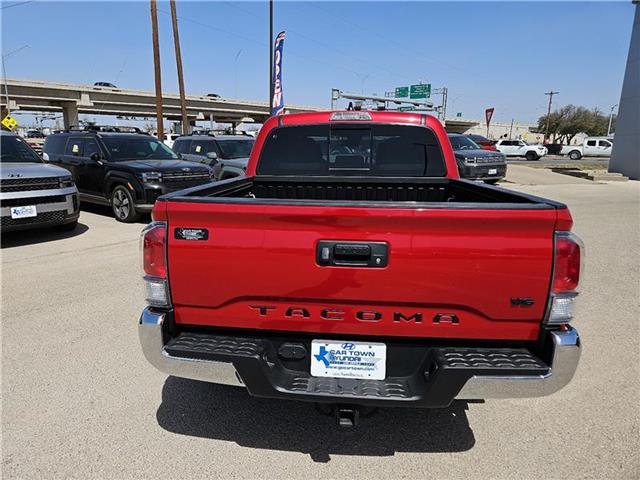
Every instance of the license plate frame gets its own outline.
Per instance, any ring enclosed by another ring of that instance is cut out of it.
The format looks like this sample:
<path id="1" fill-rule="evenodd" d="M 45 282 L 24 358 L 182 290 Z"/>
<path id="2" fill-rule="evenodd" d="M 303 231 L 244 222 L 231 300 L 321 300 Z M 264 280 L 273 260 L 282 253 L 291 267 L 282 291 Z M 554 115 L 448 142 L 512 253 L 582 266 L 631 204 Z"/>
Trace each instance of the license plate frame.
<path id="1" fill-rule="evenodd" d="M 385 343 L 342 340 L 326 340 L 316 339 L 311 341 L 311 361 L 310 372 L 313 377 L 336 378 L 347 378 L 361 380 L 384 380 L 386 376 L 386 365 L 387 351 Z"/>
<path id="2" fill-rule="evenodd" d="M 489 175 L 497 175 L 498 171 L 497 169 L 489 169 L 488 172 Z"/>
<path id="3" fill-rule="evenodd" d="M 29 205 L 27 206 L 23 206 L 11 207 L 11 218 L 14 219 L 32 218 L 37 216 L 37 210 L 35 205 Z"/>

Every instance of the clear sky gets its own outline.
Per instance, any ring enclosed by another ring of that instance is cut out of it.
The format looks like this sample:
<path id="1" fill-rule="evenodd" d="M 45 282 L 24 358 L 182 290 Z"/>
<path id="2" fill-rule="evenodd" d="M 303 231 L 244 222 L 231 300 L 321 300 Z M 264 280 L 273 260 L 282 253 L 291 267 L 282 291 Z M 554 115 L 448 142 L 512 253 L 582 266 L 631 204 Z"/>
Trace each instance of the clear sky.
<path id="1" fill-rule="evenodd" d="M 619 99 L 629 43 L 634 8 L 630 1 L 594 3 L 522 2 L 409 2 L 287 2 L 275 0 L 274 31 L 287 30 L 284 49 L 283 84 L 286 103 L 328 106 L 332 86 L 348 91 L 382 94 L 392 88 L 422 81 L 449 88 L 449 117 L 461 111 L 464 118 L 481 119 L 487 106 L 496 107 L 494 121 L 532 122 L 546 112 L 547 98 L 543 93 L 552 89 L 561 93 L 553 99 L 557 106 L 571 103 L 608 111 Z M 88 83 L 104 80 L 125 88 L 154 89 L 149 2 L 30 2 L 2 0 L 2 55 L 26 45 L 30 47 L 5 58 L 8 77 Z M 266 2 L 177 2 L 187 94 L 213 93 L 247 99 L 266 100 L 268 88 L 268 7 Z M 159 1 L 163 91 L 178 91 L 168 2 Z"/>

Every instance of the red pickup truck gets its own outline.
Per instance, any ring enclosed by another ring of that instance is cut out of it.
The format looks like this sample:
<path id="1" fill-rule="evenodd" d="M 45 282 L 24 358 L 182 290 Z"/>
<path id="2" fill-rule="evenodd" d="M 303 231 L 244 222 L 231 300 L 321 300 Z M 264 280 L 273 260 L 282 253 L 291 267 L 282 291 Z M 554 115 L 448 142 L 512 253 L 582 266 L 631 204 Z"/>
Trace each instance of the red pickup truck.
<path id="1" fill-rule="evenodd" d="M 445 407 L 455 398 L 469 399 L 541 396 L 553 393 L 571 381 L 580 356 L 580 335 L 570 324 L 583 253 L 580 240 L 570 232 L 573 222 L 565 204 L 459 178 L 452 147 L 440 122 L 428 115 L 388 112 L 345 111 L 286 115 L 268 119 L 259 134 L 245 176 L 168 194 L 157 200 L 151 222 L 141 235 L 148 306 L 139 320 L 139 334 L 145 358 L 162 372 L 181 377 L 246 387 L 253 396 L 303 400 L 333 406 L 340 424 L 354 425 L 360 408 L 380 406 Z"/>

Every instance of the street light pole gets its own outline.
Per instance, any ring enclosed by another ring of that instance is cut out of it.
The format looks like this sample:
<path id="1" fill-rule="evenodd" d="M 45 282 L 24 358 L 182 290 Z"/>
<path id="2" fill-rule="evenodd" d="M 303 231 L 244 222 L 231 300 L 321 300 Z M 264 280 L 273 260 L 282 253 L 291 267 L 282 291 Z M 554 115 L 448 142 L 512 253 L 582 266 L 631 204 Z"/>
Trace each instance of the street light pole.
<path id="1" fill-rule="evenodd" d="M 609 136 L 611 135 L 611 131 L 613 112 L 614 110 L 617 106 L 617 104 L 612 106 L 611 107 L 609 120 L 608 127 L 607 136 Z"/>
<path id="2" fill-rule="evenodd" d="M 365 82 L 370 76 L 370 74 L 361 74 L 357 73 L 356 75 L 360 78 L 361 82 L 361 94 L 364 94 L 364 88 Z"/>
<path id="3" fill-rule="evenodd" d="M 553 95 L 557 94 L 560 92 L 555 92 L 551 90 L 551 91 L 545 93 L 545 95 L 548 95 L 549 97 L 548 111 L 546 121 L 545 133 L 544 136 L 543 143 L 546 143 L 548 138 L 548 132 L 549 128 L 550 116 Z"/>
<path id="4" fill-rule="evenodd" d="M 4 79 L 4 85 L 6 100 L 6 105 L 7 115 L 10 115 L 9 97 L 8 90 L 8 82 L 6 69 L 5 64 L 5 59 L 12 55 L 17 53 L 22 50 L 26 48 L 30 48 L 30 45 L 27 44 L 3 55 L 2 56 L 2 68 Z"/>
<path id="5" fill-rule="evenodd" d="M 157 124 L 156 128 L 157 132 L 157 136 L 160 141 L 164 141 L 163 121 L 162 102 L 161 70 L 160 65 L 160 59 L 157 16 L 157 0 L 150 0 L 150 9 L 152 29 L 152 37 L 154 60 L 155 91 L 156 101 L 156 110 Z"/>

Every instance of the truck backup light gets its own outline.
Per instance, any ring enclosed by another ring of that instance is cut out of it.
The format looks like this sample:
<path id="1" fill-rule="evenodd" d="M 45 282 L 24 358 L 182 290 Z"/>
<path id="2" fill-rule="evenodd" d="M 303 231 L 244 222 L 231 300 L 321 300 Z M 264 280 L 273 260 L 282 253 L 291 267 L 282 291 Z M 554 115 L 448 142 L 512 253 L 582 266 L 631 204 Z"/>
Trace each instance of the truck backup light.
<path id="1" fill-rule="evenodd" d="M 165 222 L 152 222 L 142 231 L 141 238 L 141 243 L 145 289 L 145 297 L 148 304 L 152 306 L 165 307 L 170 306 L 167 279 L 166 254 L 166 234 L 167 228 Z"/>
<path id="2" fill-rule="evenodd" d="M 165 307 L 169 306 L 169 301 L 167 293 L 167 285 L 166 280 L 150 277 L 144 277 L 145 289 L 145 299 L 148 304 L 152 306 Z"/>
<path id="3" fill-rule="evenodd" d="M 553 325 L 564 324 L 570 322 L 573 316 L 573 303 L 578 293 L 575 291 L 578 286 L 580 274 L 582 270 L 583 253 L 583 243 L 576 235 L 569 232 L 557 232 L 555 238 L 555 253 L 551 303 L 547 323 Z"/>

